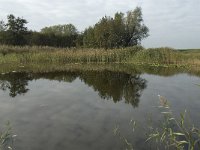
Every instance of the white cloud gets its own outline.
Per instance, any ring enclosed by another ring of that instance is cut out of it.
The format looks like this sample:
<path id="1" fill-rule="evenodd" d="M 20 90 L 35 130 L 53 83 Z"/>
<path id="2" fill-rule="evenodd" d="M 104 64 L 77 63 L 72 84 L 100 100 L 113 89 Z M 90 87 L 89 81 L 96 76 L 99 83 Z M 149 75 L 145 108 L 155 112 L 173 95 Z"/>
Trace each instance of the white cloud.
<path id="1" fill-rule="evenodd" d="M 29 21 L 28 28 L 36 30 L 40 30 L 42 27 L 57 24 L 62 24 L 71 23 L 78 27 L 79 30 L 83 30 L 87 27 L 96 23 L 101 17 L 105 15 L 109 15 L 113 16 L 115 12 L 120 11 L 125 13 L 129 10 L 133 9 L 138 5 L 143 8 L 143 12 L 145 23 L 150 29 L 150 36 L 143 42 L 144 46 L 148 47 L 169 46 L 177 48 L 200 48 L 200 41 L 199 43 L 200 35 L 200 0 L 132 0 L 72 0 L 15 0 L 0 0 L 0 19 L 6 20 L 6 16 L 11 13 L 17 16 L 23 17 Z"/>

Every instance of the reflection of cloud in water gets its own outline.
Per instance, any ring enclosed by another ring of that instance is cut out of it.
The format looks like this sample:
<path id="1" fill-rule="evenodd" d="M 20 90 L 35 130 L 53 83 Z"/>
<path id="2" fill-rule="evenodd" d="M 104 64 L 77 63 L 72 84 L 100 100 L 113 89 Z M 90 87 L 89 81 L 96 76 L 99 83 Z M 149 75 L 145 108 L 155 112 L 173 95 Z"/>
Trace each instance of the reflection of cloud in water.
<path id="1" fill-rule="evenodd" d="M 50 80 L 55 80 L 61 82 L 72 82 L 77 78 L 78 78 L 83 82 L 94 89 L 94 91 L 98 91 L 100 97 L 104 99 L 112 99 L 115 103 L 124 99 L 126 103 L 130 103 L 131 104 L 135 107 L 139 106 L 138 105 L 142 90 L 146 88 L 146 80 L 139 77 L 141 76 L 137 75 L 132 75 L 125 73 L 119 72 L 103 71 L 99 72 L 95 71 L 88 71 L 86 72 L 63 72 L 41 73 L 11 73 L 3 75 L 0 75 L 0 88 L 4 91 L 9 90 L 10 94 L 8 94 L 12 97 L 16 97 L 15 96 L 27 93 L 29 91 L 28 86 L 28 81 L 30 81 L 34 79 L 40 79 L 42 78 Z"/>

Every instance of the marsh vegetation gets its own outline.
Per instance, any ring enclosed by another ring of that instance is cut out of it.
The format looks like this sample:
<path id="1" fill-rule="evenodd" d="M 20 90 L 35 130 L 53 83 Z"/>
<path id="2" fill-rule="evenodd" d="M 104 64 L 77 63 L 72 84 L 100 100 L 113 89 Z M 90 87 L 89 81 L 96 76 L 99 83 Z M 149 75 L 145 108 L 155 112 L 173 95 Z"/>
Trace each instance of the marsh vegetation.
<path id="1" fill-rule="evenodd" d="M 162 96 L 158 95 L 160 101 L 160 105 L 156 107 L 155 108 L 159 109 L 161 117 L 159 126 L 155 126 L 153 122 L 156 120 L 151 116 L 148 117 L 145 125 L 142 125 L 142 127 L 145 133 L 146 137 L 145 143 L 147 144 L 149 149 L 153 149 L 157 150 L 161 149 L 166 150 L 198 150 L 200 146 L 200 129 L 198 125 L 197 126 L 192 123 L 191 120 L 190 116 L 186 109 L 185 111 L 180 113 L 180 115 L 174 114 L 174 113 L 170 105 L 168 100 Z M 126 149 L 130 150 L 134 150 L 135 148 L 131 141 L 128 140 L 121 130 L 119 126 L 117 126 L 113 131 L 116 136 L 117 136 L 124 142 Z M 130 122 L 131 130 L 134 137 L 135 131 L 139 128 L 141 128 L 141 124 L 139 127 L 138 125 L 139 123 L 135 120 L 131 120 Z"/>
<path id="2" fill-rule="evenodd" d="M 52 47 L 24 46 L 23 47 L 17 46 L 8 46 L 2 45 L 4 46 L 0 46 L 0 65 L 5 64 L 17 64 L 21 65 L 30 64 L 38 64 L 47 63 L 51 64 L 55 63 L 59 63 L 63 65 L 67 63 L 109 63 L 117 63 L 141 65 L 162 66 L 172 66 L 179 67 L 183 66 L 187 67 L 198 66 L 200 65 L 200 50 L 177 50 L 170 48 L 164 48 L 146 49 L 140 46 L 128 47 L 124 48 L 112 49 L 106 49 L 108 50 L 103 49 L 83 48 L 56 48 Z"/>

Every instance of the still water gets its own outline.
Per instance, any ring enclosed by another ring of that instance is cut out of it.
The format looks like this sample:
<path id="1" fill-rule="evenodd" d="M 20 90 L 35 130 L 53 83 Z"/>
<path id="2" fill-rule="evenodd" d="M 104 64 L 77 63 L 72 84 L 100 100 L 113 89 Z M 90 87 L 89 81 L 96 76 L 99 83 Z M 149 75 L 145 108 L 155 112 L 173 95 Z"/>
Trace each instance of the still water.
<path id="1" fill-rule="evenodd" d="M 42 73 L 29 73 L 17 72 L 2 74 L 0 76 L 0 125 L 2 126 L 6 121 L 10 121 L 13 129 L 13 133 L 17 135 L 13 145 L 15 150 L 108 150 L 118 150 L 125 149 L 125 144 L 119 137 L 114 135 L 113 131 L 116 126 L 118 126 L 122 135 L 130 141 L 136 149 L 146 150 L 150 149 L 144 141 L 146 140 L 145 134 L 143 129 L 146 125 L 149 114 L 152 117 L 154 125 L 157 125 L 160 118 L 160 111 L 156 107 L 159 103 L 158 94 L 167 98 L 172 106 L 174 113 L 182 112 L 187 108 L 193 124 L 200 125 L 200 87 L 195 84 L 200 84 L 200 77 L 182 73 L 170 75 L 143 73 L 128 73 L 104 70 L 104 71 L 66 71 Z M 135 120 L 138 126 L 133 133 L 129 123 L 131 119 Z"/>

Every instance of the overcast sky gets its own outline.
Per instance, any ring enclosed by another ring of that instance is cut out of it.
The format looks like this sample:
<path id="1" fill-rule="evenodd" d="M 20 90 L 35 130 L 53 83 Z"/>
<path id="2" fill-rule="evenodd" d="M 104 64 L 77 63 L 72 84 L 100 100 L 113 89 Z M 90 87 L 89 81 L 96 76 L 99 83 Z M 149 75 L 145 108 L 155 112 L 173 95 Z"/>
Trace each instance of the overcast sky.
<path id="1" fill-rule="evenodd" d="M 200 48 L 200 0 L 0 0 L 0 20 L 6 20 L 6 16 L 9 14 L 13 14 L 16 16 L 22 17 L 28 20 L 29 24 L 28 25 L 29 29 L 37 30 L 38 32 L 42 27 L 58 24 L 66 24 L 71 23 L 75 25 L 78 29 L 80 31 L 84 30 L 87 27 L 96 23 L 99 19 L 105 15 L 113 16 L 115 12 L 120 11 L 125 13 L 129 10 L 131 10 L 138 6 L 142 7 L 143 12 L 143 16 L 145 24 L 149 27 L 150 31 L 150 35 L 147 39 L 142 42 L 143 46 L 148 47 L 156 47 L 167 46 L 177 48 Z"/>

